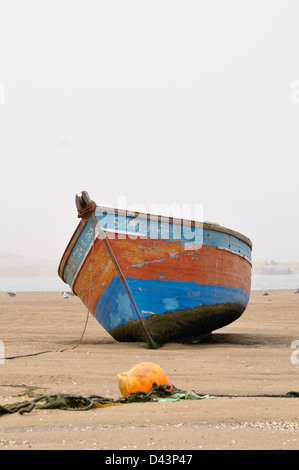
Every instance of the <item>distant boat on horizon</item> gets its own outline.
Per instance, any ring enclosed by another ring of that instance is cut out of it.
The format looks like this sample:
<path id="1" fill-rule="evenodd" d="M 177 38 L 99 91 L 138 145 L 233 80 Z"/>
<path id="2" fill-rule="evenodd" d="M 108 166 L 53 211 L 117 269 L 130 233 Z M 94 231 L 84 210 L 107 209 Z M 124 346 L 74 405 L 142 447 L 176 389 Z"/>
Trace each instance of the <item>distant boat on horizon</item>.
<path id="1" fill-rule="evenodd" d="M 293 274 L 293 272 L 289 269 L 291 268 L 283 269 L 279 269 L 267 268 L 263 268 L 262 270 L 262 274 L 265 275 L 286 275 Z"/>

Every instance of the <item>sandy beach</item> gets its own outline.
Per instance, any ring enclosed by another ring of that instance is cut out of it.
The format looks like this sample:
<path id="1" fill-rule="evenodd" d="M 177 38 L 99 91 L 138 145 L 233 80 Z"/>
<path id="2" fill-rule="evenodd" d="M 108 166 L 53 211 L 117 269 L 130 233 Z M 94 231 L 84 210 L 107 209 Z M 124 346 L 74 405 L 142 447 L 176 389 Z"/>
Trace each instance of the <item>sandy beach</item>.
<path id="1" fill-rule="evenodd" d="M 6 357 L 29 355 L 44 351 L 50 352 L 5 361 L 0 367 L 0 405 L 29 400 L 29 396 L 58 393 L 71 393 L 86 396 L 95 394 L 116 399 L 120 397 L 117 374 L 128 370 L 138 362 L 151 361 L 160 365 L 177 388 L 216 397 L 199 400 L 183 400 L 172 403 L 135 403 L 103 408 L 93 408 L 88 411 L 34 410 L 27 414 L 8 414 L 0 416 L 0 450 L 10 449 L 123 450 L 130 452 L 141 450 L 159 451 L 172 450 L 230 449 L 299 449 L 299 398 L 251 397 L 239 395 L 283 395 L 290 391 L 299 391 L 299 356 L 291 346 L 293 341 L 299 340 L 299 295 L 291 291 L 270 291 L 267 297 L 260 291 L 254 291 L 251 295 L 249 306 L 239 320 L 216 332 L 203 343 L 185 345 L 170 343 L 154 351 L 141 343 L 116 343 L 90 315 L 83 341 L 74 349 L 83 331 L 87 313 L 85 306 L 74 295 L 65 300 L 59 293 L 18 293 L 16 297 L 10 297 L 5 293 L 0 293 L 0 339 L 4 344 Z M 216 395 L 238 395 L 233 397 L 220 397 Z"/>

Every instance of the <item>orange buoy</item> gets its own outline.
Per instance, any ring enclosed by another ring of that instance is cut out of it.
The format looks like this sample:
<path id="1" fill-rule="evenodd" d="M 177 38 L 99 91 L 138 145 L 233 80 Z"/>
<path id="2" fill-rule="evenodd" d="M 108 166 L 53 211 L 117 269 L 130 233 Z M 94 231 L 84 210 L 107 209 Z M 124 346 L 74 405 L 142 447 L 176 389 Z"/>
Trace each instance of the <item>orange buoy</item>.
<path id="1" fill-rule="evenodd" d="M 166 390 L 172 391 L 172 385 L 163 369 L 155 363 L 149 362 L 143 362 L 137 364 L 130 369 L 126 376 L 126 387 L 128 395 L 137 391 L 148 392 L 152 387 L 154 382 L 158 385 L 169 385 L 169 389 Z"/>

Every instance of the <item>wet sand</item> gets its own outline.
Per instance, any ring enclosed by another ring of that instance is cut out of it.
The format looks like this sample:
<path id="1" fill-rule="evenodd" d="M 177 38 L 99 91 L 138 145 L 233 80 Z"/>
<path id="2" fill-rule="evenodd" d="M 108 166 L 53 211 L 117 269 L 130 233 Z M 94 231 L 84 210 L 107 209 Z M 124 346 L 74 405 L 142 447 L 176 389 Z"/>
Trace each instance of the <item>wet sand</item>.
<path id="1" fill-rule="evenodd" d="M 77 297 L 62 298 L 60 293 L 19 293 L 15 298 L 0 292 L 0 339 L 4 344 L 6 357 L 34 354 L 43 351 L 49 353 L 8 360 L 0 366 L 0 405 L 28 400 L 30 389 L 34 396 L 46 394 L 69 393 L 84 395 L 100 395 L 116 399 L 120 397 L 117 374 L 128 370 L 138 362 L 151 361 L 161 365 L 176 388 L 212 395 L 278 395 L 299 389 L 299 356 L 291 346 L 292 341 L 299 341 L 299 295 L 291 291 L 270 291 L 267 297 L 260 291 L 253 291 L 248 307 L 242 317 L 232 324 L 216 332 L 203 343 L 185 345 L 170 343 L 156 350 L 151 350 L 143 343 L 117 343 L 101 327 L 91 315 L 81 344 L 73 350 L 83 331 L 87 313 L 85 307 Z M 137 403 L 94 409 L 87 411 L 37 410 L 25 415 L 13 414 L 0 416 L 0 450 L 10 449 L 125 450 L 129 452 L 143 450 L 152 451 L 214 449 L 299 449 L 299 399 L 267 397 L 216 397 L 212 399 L 184 400 L 173 403 Z M 71 348 L 63 352 L 57 352 L 66 348 Z"/>

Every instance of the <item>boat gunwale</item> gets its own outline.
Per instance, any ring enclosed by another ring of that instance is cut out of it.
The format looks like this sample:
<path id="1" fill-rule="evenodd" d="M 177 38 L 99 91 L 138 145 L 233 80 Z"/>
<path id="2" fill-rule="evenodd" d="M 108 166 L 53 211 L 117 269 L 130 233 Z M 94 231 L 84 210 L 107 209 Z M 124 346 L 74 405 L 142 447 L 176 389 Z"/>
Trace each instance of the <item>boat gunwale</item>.
<path id="1" fill-rule="evenodd" d="M 252 250 L 252 243 L 250 239 L 240 233 L 217 224 L 210 223 L 171 217 L 160 215 L 120 209 L 110 207 L 98 206 L 97 204 L 97 210 L 119 214 L 124 216 L 136 218 L 140 216 L 143 218 L 161 221 L 159 222 L 173 223 L 177 225 L 186 223 L 191 224 L 191 227 L 196 227 L 213 230 L 231 235 L 239 239 L 247 244 Z M 88 219 L 87 220 L 81 219 L 74 232 L 62 256 L 58 269 L 58 276 L 65 282 L 63 278 L 63 272 L 68 258 L 87 222 L 90 223 Z M 245 259 L 251 263 L 246 257 L 242 256 Z M 235 254 L 239 255 L 241 254 L 237 253 Z M 115 233 L 117 233 L 116 229 Z"/>
<path id="2" fill-rule="evenodd" d="M 151 220 L 157 220 L 162 222 L 178 224 L 191 224 L 191 227 L 205 228 L 209 228 L 213 230 L 225 233 L 232 235 L 248 244 L 251 249 L 252 247 L 252 241 L 247 237 L 239 232 L 222 226 L 212 222 L 203 222 L 173 217 L 135 211 L 119 209 L 101 206 L 97 206 L 97 209 L 112 212 L 126 216 L 136 218 L 140 216 L 143 218 L 151 218 Z"/>
<path id="3" fill-rule="evenodd" d="M 70 254 L 82 232 L 88 220 L 85 220 L 81 219 L 74 232 L 70 239 L 70 240 L 65 249 L 58 267 L 58 274 L 61 279 L 65 282 L 63 278 L 63 273 L 67 260 L 68 259 Z"/>

